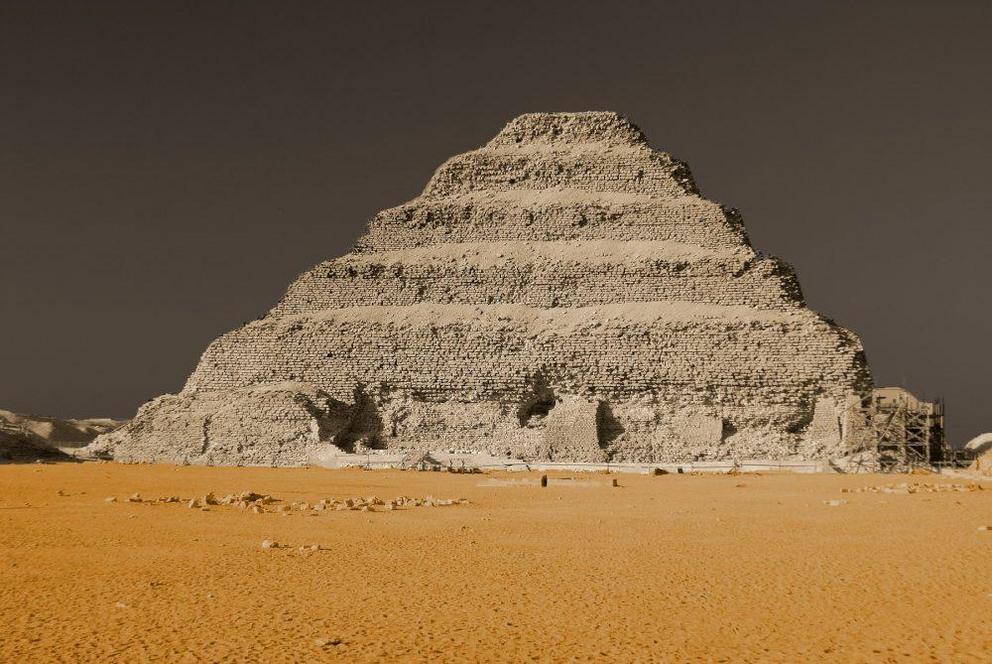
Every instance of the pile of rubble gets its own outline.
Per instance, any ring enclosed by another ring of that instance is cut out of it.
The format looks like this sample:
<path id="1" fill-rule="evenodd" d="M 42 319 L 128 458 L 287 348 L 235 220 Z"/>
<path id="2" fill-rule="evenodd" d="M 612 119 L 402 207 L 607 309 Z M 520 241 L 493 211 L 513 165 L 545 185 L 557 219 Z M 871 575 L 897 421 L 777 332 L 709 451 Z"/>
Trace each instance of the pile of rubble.
<path id="1" fill-rule="evenodd" d="M 962 484 L 950 483 L 915 482 L 911 483 L 903 482 L 884 485 L 840 489 L 842 493 L 879 493 L 905 495 L 920 493 L 963 492 L 980 491 L 984 489 L 980 484 L 974 483 Z"/>
<path id="2" fill-rule="evenodd" d="M 421 499 L 401 495 L 388 501 L 375 496 L 336 499 L 326 498 L 314 503 L 299 501 L 267 507 L 281 501 L 269 495 L 246 491 L 237 494 L 229 494 L 219 498 L 212 492 L 201 497 L 188 499 L 173 495 L 154 498 L 144 498 L 137 492 L 127 498 L 125 502 L 152 504 L 184 503 L 191 509 L 207 510 L 211 506 L 229 506 L 259 514 L 267 512 L 282 513 L 287 515 L 293 512 L 304 512 L 314 515 L 323 511 L 391 511 L 402 508 L 427 506 L 431 507 L 450 506 L 470 503 L 467 498 L 449 499 L 440 499 L 429 495 Z M 108 497 L 106 502 L 117 502 L 116 497 Z"/>

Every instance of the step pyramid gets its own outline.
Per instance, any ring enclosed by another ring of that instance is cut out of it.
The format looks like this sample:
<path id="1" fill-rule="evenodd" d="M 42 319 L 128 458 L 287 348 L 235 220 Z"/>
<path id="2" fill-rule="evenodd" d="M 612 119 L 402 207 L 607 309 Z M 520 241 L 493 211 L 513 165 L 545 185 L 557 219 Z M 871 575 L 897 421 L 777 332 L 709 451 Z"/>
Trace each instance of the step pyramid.
<path id="1" fill-rule="evenodd" d="M 783 261 L 753 251 L 738 213 L 701 197 L 686 164 L 650 147 L 643 133 L 622 116 L 607 112 L 526 114 L 515 119 L 484 147 L 451 158 L 439 167 L 419 198 L 377 214 L 350 254 L 324 262 L 300 276 L 266 316 L 211 342 L 182 391 L 147 402 L 129 425 L 95 443 L 121 460 L 195 463 L 297 465 L 320 455 L 388 450 L 455 450 L 534 460 L 660 462 L 730 459 L 822 459 L 845 454 L 845 409 L 871 392 L 871 379 L 859 337 L 807 308 L 793 269 Z"/>

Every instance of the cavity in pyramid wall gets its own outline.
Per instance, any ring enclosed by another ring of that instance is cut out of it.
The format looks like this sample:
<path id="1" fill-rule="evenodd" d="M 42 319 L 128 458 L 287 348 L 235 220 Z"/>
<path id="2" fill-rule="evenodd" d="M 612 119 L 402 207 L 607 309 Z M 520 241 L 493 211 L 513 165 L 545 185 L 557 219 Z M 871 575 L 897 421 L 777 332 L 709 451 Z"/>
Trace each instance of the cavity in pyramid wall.
<path id="1" fill-rule="evenodd" d="M 518 116 L 484 147 L 447 160 L 415 200 L 377 214 L 351 254 L 322 263 L 299 277 L 267 316 L 214 340 L 180 394 L 163 396 L 144 405 L 129 426 L 96 442 L 120 459 L 199 463 L 296 465 L 329 454 L 379 449 L 460 450 L 535 460 L 677 462 L 705 459 L 817 459 L 845 455 L 843 410 L 870 391 L 871 377 L 857 336 L 806 308 L 793 270 L 780 260 L 754 253 L 737 213 L 700 197 L 687 166 L 650 147 L 640 130 L 615 113 L 555 113 Z"/>

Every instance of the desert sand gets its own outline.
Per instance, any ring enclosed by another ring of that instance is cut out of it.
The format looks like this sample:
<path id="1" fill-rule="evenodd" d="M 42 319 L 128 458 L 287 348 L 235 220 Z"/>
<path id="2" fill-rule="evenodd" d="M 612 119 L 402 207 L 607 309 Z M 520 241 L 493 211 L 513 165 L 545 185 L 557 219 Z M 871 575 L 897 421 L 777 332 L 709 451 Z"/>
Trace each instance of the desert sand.
<path id="1" fill-rule="evenodd" d="M 875 493 L 857 489 L 918 482 L 943 485 L 964 480 L 934 476 L 831 475 L 647 476 L 593 474 L 553 475 L 549 487 L 541 488 L 534 473 L 463 475 L 427 472 L 189 467 L 89 463 L 0 466 L 0 661 L 174 661 L 183 662 L 632 660 L 681 661 L 988 661 L 992 655 L 992 530 L 992 484 L 960 491 Z M 403 507 L 390 511 L 274 511 L 294 502 L 369 496 L 467 498 L 469 503 L 440 507 Z M 190 509 L 185 502 L 149 503 L 158 497 L 237 493 L 248 489 L 280 499 L 261 514 L 224 505 Z M 136 491 L 146 503 L 126 501 Z M 267 538 L 282 546 L 264 550 Z"/>

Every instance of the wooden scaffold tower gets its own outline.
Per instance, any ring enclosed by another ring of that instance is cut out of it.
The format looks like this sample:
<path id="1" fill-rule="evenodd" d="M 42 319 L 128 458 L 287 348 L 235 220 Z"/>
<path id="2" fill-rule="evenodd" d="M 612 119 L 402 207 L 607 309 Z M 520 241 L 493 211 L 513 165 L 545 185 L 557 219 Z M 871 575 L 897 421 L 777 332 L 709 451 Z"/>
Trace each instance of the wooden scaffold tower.
<path id="1" fill-rule="evenodd" d="M 869 400 L 857 406 L 858 431 L 853 438 L 852 451 L 874 453 L 876 469 L 885 472 L 909 472 L 915 468 L 931 468 L 941 466 L 951 462 L 953 457 L 944 433 L 944 405 L 942 400 L 930 401 L 920 400 L 905 389 L 889 387 L 874 390 Z"/>

